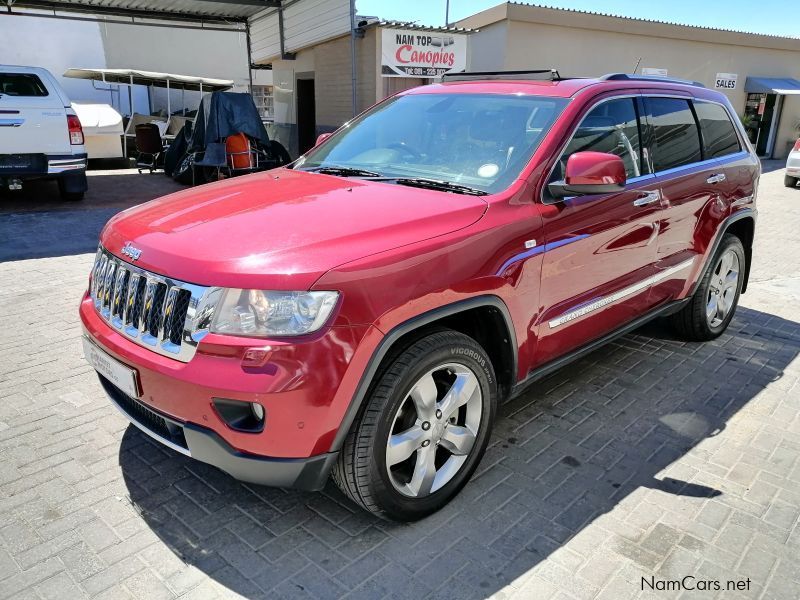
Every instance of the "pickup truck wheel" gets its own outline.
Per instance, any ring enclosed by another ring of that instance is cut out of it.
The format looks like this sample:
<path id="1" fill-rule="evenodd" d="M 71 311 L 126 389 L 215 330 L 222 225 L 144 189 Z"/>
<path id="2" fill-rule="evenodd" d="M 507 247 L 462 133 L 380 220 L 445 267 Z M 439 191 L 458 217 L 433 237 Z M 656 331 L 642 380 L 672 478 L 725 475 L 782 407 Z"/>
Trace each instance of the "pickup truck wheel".
<path id="1" fill-rule="evenodd" d="M 60 196 L 64 201 L 79 201 L 83 200 L 86 191 L 88 187 L 87 178 L 84 172 L 78 175 L 65 176 L 58 179 L 58 184 Z"/>
<path id="2" fill-rule="evenodd" d="M 679 335 L 689 341 L 706 341 L 714 339 L 723 333 L 728 326 L 734 315 L 743 285 L 746 260 L 743 246 L 738 237 L 726 233 L 721 244 L 712 261 L 712 266 L 705 274 L 692 298 L 687 305 L 672 317 L 672 324 Z"/>
<path id="3" fill-rule="evenodd" d="M 333 471 L 334 480 L 344 493 L 363 508 L 383 518 L 398 521 L 414 521 L 437 511 L 451 500 L 467 482 L 477 466 L 486 448 L 494 418 L 497 391 L 493 366 L 484 349 L 472 338 L 453 331 L 441 331 L 421 338 L 400 354 L 382 373 L 371 388 L 361 415 L 349 432 Z"/>
<path id="4" fill-rule="evenodd" d="M 792 188 L 796 187 L 797 184 L 799 179 L 788 175 L 784 175 L 784 185 L 787 187 Z"/>

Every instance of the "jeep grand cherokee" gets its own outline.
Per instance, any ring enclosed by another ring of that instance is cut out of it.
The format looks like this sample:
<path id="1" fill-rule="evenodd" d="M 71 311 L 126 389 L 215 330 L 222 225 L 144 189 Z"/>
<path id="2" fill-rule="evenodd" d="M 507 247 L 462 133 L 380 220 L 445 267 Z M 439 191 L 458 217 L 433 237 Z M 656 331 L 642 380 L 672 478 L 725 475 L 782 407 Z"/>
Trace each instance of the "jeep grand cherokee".
<path id="1" fill-rule="evenodd" d="M 595 79 L 565 79 L 520 73 L 461 77 L 405 91 L 370 108 L 288 167 L 180 192 L 119 213 L 103 230 L 88 290 L 80 306 L 86 354 L 113 403 L 141 430 L 175 451 L 216 466 L 244 481 L 317 491 L 331 475 L 347 496 L 369 511 L 396 520 L 416 520 L 442 507 L 468 482 L 486 448 L 498 404 L 522 392 L 542 376 L 655 317 L 668 317 L 684 340 L 709 341 L 725 331 L 748 281 L 760 165 L 726 97 L 689 82 L 614 74 Z"/>

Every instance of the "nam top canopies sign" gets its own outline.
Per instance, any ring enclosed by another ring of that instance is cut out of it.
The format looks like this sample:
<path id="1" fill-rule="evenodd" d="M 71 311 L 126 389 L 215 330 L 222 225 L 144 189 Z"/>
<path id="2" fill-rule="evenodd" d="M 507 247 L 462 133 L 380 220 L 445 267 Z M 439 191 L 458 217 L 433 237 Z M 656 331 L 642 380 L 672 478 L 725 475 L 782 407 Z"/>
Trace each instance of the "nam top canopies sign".
<path id="1" fill-rule="evenodd" d="M 439 77 L 446 73 L 455 73 L 462 72 L 466 69 L 467 42 L 466 35 L 437 32 L 431 32 L 394 29 L 382 29 L 382 75 L 386 77 L 407 77 L 430 78 Z"/>

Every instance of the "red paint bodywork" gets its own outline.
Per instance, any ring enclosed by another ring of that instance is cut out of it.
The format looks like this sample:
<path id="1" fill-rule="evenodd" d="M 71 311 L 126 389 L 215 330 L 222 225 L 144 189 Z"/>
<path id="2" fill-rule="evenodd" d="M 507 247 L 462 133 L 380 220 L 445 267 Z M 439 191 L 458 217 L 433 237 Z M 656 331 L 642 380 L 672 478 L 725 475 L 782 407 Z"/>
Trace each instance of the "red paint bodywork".
<path id="1" fill-rule="evenodd" d="M 722 95 L 702 88 L 637 81 L 568 80 L 560 82 L 499 81 L 435 84 L 402 92 L 407 94 L 464 93 L 532 94 L 572 98 L 517 180 L 501 193 L 479 197 L 282 169 L 186 190 L 122 212 L 110 221 L 101 235 L 101 244 L 117 257 L 127 241 L 142 250 L 139 267 L 193 284 L 279 290 L 337 290 L 342 296 L 328 325 L 315 334 L 294 340 L 260 340 L 208 334 L 188 364 L 158 355 L 120 336 L 100 318 L 87 295 L 79 308 L 86 332 L 112 355 L 140 372 L 143 402 L 168 415 L 214 429 L 230 445 L 243 452 L 274 457 L 308 457 L 328 451 L 370 360 L 387 332 L 419 315 L 467 298 L 493 294 L 507 306 L 516 340 L 517 382 L 522 381 L 532 370 L 614 330 L 654 308 L 686 296 L 702 270 L 723 221 L 735 211 L 753 209 L 760 164 L 748 144 L 740 154 L 699 164 L 676 173 L 641 178 L 615 193 L 544 203 L 543 189 L 554 164 L 578 122 L 598 100 L 611 96 L 655 93 L 704 98 L 728 104 Z M 261 402 L 268 416 L 263 434 L 240 433 L 227 427 L 210 407 L 213 396 Z M 691 268 L 563 326 L 551 328 L 547 322 L 599 297 L 608 296 L 694 257 Z M 267 362 L 259 368 L 242 367 L 241 360 L 248 347 L 272 346 Z M 632 201 L 652 190 L 659 190 L 663 201 L 639 208 Z M 724 185 L 708 185 L 707 176 L 723 171 L 728 176 Z M 529 250 L 531 241 L 542 251 Z"/>
<path id="2" fill-rule="evenodd" d="M 565 173 L 565 180 L 568 185 L 600 185 L 607 184 L 624 185 L 626 180 L 625 166 L 622 160 L 615 155 L 599 152 L 585 151 L 575 153 L 568 158 Z"/>

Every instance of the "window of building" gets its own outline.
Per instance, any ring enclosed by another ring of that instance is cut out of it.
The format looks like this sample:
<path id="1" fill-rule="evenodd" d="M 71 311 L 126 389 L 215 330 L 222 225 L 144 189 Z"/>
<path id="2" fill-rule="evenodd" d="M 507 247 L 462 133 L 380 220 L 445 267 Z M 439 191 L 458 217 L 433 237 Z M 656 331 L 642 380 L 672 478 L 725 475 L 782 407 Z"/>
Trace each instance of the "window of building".
<path id="1" fill-rule="evenodd" d="M 264 85 L 252 85 L 252 94 L 254 101 L 262 120 L 270 122 L 274 121 L 274 110 L 273 87 Z"/>
<path id="2" fill-rule="evenodd" d="M 678 167 L 702 160 L 701 140 L 698 128 L 688 100 L 673 98 L 649 97 L 645 99 L 649 114 L 650 121 L 653 126 L 655 142 L 655 147 L 653 151 L 653 165 L 656 172 Z"/>
<path id="3" fill-rule="evenodd" d="M 730 119 L 726 110 L 720 105 L 707 102 L 695 102 L 694 107 L 701 129 L 704 145 L 704 155 L 706 159 L 715 158 L 738 152 L 741 148 L 734 126 Z"/>
<path id="4" fill-rule="evenodd" d="M 625 165 L 627 179 L 649 173 L 642 158 L 641 139 L 636 109 L 633 98 L 621 98 L 604 102 L 595 107 L 586 115 L 567 146 L 553 175 L 552 180 L 562 179 L 567 160 L 574 152 L 588 151 L 610 153 L 620 157 Z"/>
<path id="5" fill-rule="evenodd" d="M 15 97 L 44 97 L 48 96 L 48 91 L 37 75 L 32 74 L 12 73 L 0 73 L 0 94 Z"/>

